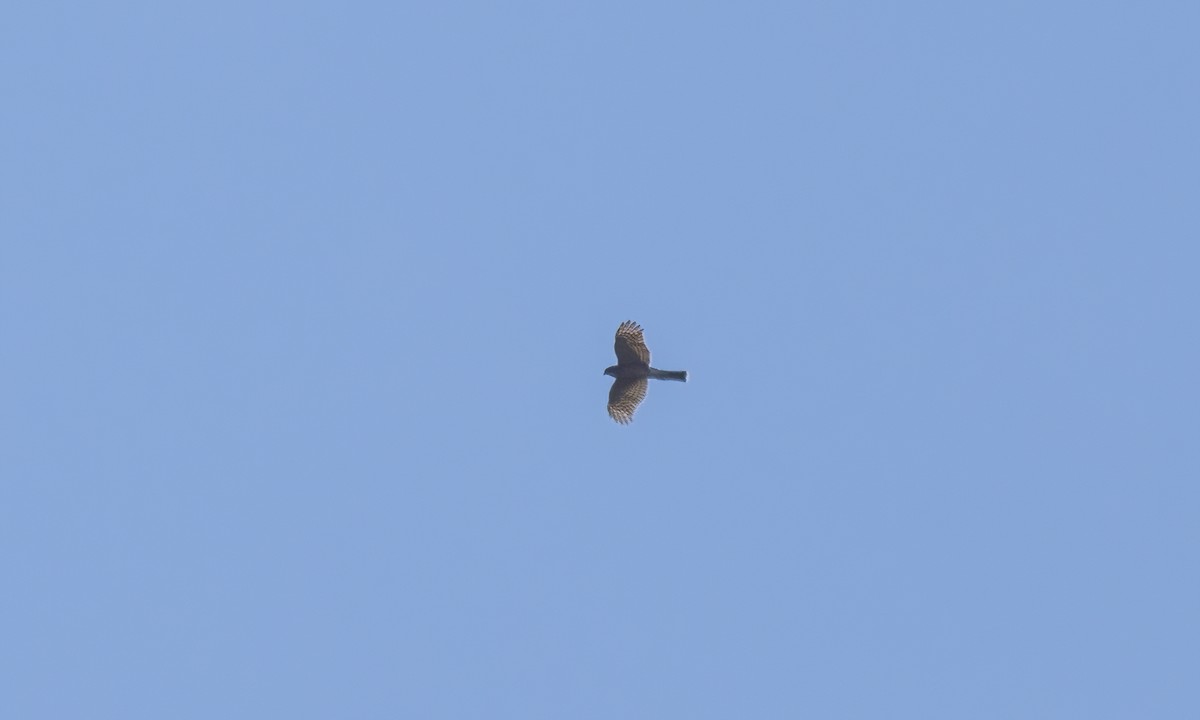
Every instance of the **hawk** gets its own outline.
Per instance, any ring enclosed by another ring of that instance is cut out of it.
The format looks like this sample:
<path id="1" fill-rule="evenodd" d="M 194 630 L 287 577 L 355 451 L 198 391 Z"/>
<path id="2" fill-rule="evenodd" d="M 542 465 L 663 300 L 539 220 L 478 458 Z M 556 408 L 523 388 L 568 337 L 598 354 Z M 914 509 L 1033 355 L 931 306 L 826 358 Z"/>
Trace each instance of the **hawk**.
<path id="1" fill-rule="evenodd" d="M 604 374 L 615 378 L 609 394 L 608 413 L 617 423 L 626 424 L 632 421 L 634 413 L 647 394 L 649 378 L 687 382 L 687 371 L 665 371 L 650 367 L 650 352 L 645 343 L 641 326 L 632 321 L 625 321 L 617 329 L 615 339 L 615 352 L 618 364 L 606 368 Z"/>

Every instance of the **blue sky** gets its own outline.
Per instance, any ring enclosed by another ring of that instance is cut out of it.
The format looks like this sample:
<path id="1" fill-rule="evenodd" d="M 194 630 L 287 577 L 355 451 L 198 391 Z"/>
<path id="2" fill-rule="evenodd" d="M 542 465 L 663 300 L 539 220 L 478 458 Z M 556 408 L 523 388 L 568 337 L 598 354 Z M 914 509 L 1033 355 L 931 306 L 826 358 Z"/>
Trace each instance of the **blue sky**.
<path id="1" fill-rule="evenodd" d="M 1200 11 L 1187 3 L 299 3 L 18 3 L 0 25 L 0 314 L 4 335 L 0 444 L 0 716 L 17 718 L 1196 718 L 1200 713 L 1199 252 L 1200 226 Z M 604 412 L 614 328 L 625 318 L 642 322 L 657 366 L 690 370 L 690 383 L 655 383 L 632 426 L 616 426 Z"/>

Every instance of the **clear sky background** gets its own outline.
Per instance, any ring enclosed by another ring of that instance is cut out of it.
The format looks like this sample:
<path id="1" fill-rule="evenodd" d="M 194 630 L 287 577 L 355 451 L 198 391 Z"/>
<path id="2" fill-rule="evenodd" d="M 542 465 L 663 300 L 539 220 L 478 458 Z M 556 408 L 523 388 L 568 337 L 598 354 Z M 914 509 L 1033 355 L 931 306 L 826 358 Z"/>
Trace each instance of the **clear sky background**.
<path id="1" fill-rule="evenodd" d="M 1191 2 L 164 3 L 13 3 L 0 24 L 0 583 L 0 716 L 7 718 L 921 718 L 1200 718 L 1200 8 Z M 655 383 L 632 426 L 617 426 L 605 414 L 614 329 L 625 318 L 643 323 L 657 367 L 690 370 L 690 383 Z"/>

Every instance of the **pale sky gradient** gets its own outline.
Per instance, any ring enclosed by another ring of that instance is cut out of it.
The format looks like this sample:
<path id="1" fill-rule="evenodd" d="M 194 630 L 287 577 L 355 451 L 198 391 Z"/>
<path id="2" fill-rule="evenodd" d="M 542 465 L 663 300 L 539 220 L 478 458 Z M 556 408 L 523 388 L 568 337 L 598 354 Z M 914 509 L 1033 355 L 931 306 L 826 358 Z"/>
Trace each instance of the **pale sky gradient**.
<path id="1" fill-rule="evenodd" d="M 0 609 L 0 717 L 17 719 L 510 718 L 514 720 L 714 718 L 1110 719 L 1200 717 L 1200 4 L 1177 2 L 314 3 L 16 2 L 0 21 Z M 628 428 L 605 415 L 614 329 L 626 318 L 642 322 L 657 367 L 690 370 L 690 383 L 658 383 Z"/>

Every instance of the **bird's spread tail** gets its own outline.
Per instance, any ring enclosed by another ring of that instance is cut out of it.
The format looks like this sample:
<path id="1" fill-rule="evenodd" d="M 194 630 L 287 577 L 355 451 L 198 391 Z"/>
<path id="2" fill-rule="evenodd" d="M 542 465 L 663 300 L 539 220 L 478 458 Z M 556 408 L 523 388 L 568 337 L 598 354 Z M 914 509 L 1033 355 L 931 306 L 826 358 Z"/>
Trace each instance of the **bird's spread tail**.
<path id="1" fill-rule="evenodd" d="M 650 371 L 650 377 L 657 379 L 670 380 L 686 382 L 688 377 L 687 371 L 665 371 L 652 368 Z"/>

